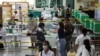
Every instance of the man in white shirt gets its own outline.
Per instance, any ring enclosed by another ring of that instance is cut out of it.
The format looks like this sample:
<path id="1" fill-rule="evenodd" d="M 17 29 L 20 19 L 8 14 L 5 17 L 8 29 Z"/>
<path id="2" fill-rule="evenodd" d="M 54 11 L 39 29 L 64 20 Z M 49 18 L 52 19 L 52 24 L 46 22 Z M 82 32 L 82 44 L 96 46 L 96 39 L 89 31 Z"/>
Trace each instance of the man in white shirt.
<path id="1" fill-rule="evenodd" d="M 41 14 L 44 19 L 51 19 L 51 15 L 52 16 L 50 11 L 48 10 L 50 9 L 45 9 L 45 7 Z"/>

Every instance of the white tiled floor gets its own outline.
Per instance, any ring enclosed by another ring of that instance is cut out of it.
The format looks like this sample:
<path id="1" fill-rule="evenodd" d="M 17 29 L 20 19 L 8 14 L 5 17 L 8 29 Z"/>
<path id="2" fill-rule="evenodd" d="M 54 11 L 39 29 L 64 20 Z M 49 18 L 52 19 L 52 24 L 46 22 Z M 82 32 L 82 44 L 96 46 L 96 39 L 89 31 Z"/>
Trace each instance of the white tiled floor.
<path id="1" fill-rule="evenodd" d="M 31 50 L 23 50 L 19 52 L 20 51 L 15 51 L 13 52 L 6 50 L 2 51 L 0 51 L 0 56 L 20 56 L 31 55 L 35 55 L 35 52 Z"/>

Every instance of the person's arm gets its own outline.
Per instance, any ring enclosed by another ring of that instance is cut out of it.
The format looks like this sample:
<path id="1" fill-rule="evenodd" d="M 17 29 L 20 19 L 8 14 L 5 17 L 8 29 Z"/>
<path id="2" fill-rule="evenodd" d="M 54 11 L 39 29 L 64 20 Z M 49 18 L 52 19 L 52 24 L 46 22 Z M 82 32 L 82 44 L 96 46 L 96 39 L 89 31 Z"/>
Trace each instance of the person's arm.
<path id="1" fill-rule="evenodd" d="M 41 52 L 39 52 L 39 56 L 41 56 Z"/>
<path id="2" fill-rule="evenodd" d="M 93 45 L 91 45 L 91 55 L 94 56 L 95 56 L 96 51 L 95 50 L 95 46 Z"/>
<path id="3" fill-rule="evenodd" d="M 55 56 L 53 51 L 52 56 Z"/>
<path id="4" fill-rule="evenodd" d="M 79 41 L 77 36 L 75 43 L 75 48 L 74 46 L 76 53 L 79 45 Z"/>
<path id="5" fill-rule="evenodd" d="M 80 45 L 76 44 L 75 43 L 75 47 L 73 48 L 75 48 L 75 52 L 77 52 L 78 46 Z"/>

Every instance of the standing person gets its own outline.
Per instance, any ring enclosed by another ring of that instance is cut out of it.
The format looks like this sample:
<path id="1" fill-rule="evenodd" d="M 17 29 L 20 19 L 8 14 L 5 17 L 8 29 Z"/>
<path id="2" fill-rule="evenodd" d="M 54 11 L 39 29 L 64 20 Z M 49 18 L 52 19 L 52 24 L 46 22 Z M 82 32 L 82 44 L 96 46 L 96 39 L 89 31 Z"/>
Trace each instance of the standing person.
<path id="1" fill-rule="evenodd" d="M 53 52 L 51 47 L 48 41 L 44 41 L 43 44 L 43 52 L 42 50 L 39 54 L 39 56 L 54 56 L 54 52 Z"/>
<path id="2" fill-rule="evenodd" d="M 19 17 L 20 19 L 18 12 L 16 11 L 14 11 L 14 21 L 19 21 Z"/>
<path id="3" fill-rule="evenodd" d="M 55 21 L 59 20 L 58 16 L 59 15 L 55 14 L 55 17 L 51 18 Z"/>
<path id="4" fill-rule="evenodd" d="M 66 16 L 67 18 L 71 17 L 71 6 L 69 4 L 66 10 Z"/>
<path id="5" fill-rule="evenodd" d="M 62 7 L 62 11 L 61 15 L 62 13 L 62 18 L 65 18 L 66 16 L 65 9 L 63 5 Z"/>
<path id="6" fill-rule="evenodd" d="M 70 49 L 70 45 L 72 37 L 73 31 L 74 31 L 74 27 L 71 23 L 69 19 L 65 19 L 65 32 L 66 40 L 67 44 L 66 42 L 67 46 L 67 51 L 71 50 Z"/>
<path id="7" fill-rule="evenodd" d="M 91 41 L 90 35 L 89 37 L 87 34 L 87 29 L 83 28 L 82 30 L 82 34 L 79 35 L 76 39 L 75 44 L 75 48 L 77 51 L 77 52 L 76 56 L 80 56 L 81 52 L 82 52 L 82 47 L 84 44 L 84 40 L 87 39 Z"/>
<path id="8" fill-rule="evenodd" d="M 70 18 L 71 14 L 71 12 L 68 8 L 66 11 L 66 17 L 69 18 Z"/>
<path id="9" fill-rule="evenodd" d="M 71 8 L 70 3 L 67 7 L 67 10 L 68 8 L 71 12 Z"/>
<path id="10" fill-rule="evenodd" d="M 59 6 L 58 13 L 58 17 L 62 17 L 61 16 L 62 11 L 60 7 Z"/>
<path id="11" fill-rule="evenodd" d="M 42 51 L 43 50 L 42 45 L 43 41 L 45 41 L 45 35 L 44 31 L 46 30 L 44 30 L 45 24 L 43 23 L 39 23 L 39 25 L 37 29 L 37 39 L 39 43 L 37 44 L 39 47 L 39 51 Z"/>
<path id="12" fill-rule="evenodd" d="M 81 5 L 79 8 L 80 11 L 83 11 L 83 7 Z"/>
<path id="13" fill-rule="evenodd" d="M 34 48 L 35 47 L 33 42 L 36 42 L 37 35 L 33 35 L 34 31 L 35 33 L 37 28 L 37 23 L 33 17 L 33 14 L 29 14 L 28 16 L 30 19 L 29 20 L 28 27 L 29 31 L 28 29 L 28 35 L 30 36 L 31 40 L 31 45 L 33 45 L 28 48 Z"/>
<path id="14" fill-rule="evenodd" d="M 67 55 L 66 52 L 66 42 L 65 37 L 64 26 L 63 22 L 59 22 L 59 24 L 58 35 L 60 44 L 60 48 L 61 56 L 66 56 Z"/>
<path id="15" fill-rule="evenodd" d="M 86 39 L 84 40 L 84 44 L 82 48 L 82 55 L 80 56 L 96 56 L 94 55 L 95 53 L 95 48 L 91 45 L 90 40 Z"/>
<path id="16" fill-rule="evenodd" d="M 0 40 L 5 40 L 4 39 L 4 38 L 6 35 L 6 31 L 3 27 L 1 23 L 0 26 Z M 0 49 L 4 49 L 4 44 L 2 43 L 0 43 Z M 0 42 L 1 42 L 2 41 L 0 41 Z"/>

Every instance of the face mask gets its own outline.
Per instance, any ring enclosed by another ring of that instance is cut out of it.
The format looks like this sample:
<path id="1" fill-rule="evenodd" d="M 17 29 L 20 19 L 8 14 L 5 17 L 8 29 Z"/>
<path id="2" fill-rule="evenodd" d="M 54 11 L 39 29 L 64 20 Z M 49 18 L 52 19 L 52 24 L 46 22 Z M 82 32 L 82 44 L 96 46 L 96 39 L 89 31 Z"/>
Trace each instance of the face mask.
<path id="1" fill-rule="evenodd" d="M 43 50 L 47 50 L 49 48 L 47 46 L 43 46 Z"/>

